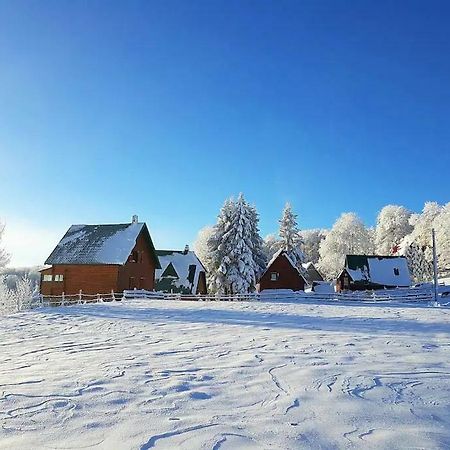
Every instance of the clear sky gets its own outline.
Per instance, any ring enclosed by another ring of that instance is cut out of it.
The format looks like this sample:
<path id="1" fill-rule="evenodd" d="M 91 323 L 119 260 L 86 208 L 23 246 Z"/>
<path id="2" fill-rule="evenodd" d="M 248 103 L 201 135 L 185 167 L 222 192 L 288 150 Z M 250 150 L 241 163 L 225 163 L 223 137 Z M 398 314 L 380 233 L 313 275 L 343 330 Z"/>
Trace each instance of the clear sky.
<path id="1" fill-rule="evenodd" d="M 0 0 L 0 216 L 7 226 L 6 244 L 13 256 L 12 265 L 41 264 L 70 224 L 128 222 L 134 213 L 147 222 L 157 247 L 184 247 L 205 224 L 212 224 L 224 199 L 241 191 L 260 211 L 262 235 L 275 231 L 283 203 L 290 201 L 299 215 L 300 228 L 330 227 L 342 211 L 355 211 L 368 224 L 373 224 L 379 209 L 387 203 L 401 204 L 418 211 L 426 200 L 450 201 L 450 5 L 449 1 L 244 1 L 190 1 Z"/>

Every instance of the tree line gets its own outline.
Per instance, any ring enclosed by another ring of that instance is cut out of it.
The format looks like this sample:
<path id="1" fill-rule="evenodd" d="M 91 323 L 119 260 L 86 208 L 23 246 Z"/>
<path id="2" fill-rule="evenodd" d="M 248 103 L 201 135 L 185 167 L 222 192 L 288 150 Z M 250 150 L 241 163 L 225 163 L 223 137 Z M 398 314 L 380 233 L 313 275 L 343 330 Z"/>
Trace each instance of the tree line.
<path id="1" fill-rule="evenodd" d="M 241 193 L 236 200 L 232 199 L 226 200 L 220 211 L 215 225 L 204 227 L 199 233 L 194 247 L 196 252 L 208 271 L 208 286 L 211 291 L 230 294 L 253 291 L 260 276 L 275 253 L 281 249 L 285 249 L 302 273 L 304 262 L 313 262 L 326 280 L 335 280 L 343 267 L 346 254 L 382 255 L 406 256 L 413 281 L 420 282 L 432 280 L 432 227 L 436 232 L 438 266 L 441 271 L 450 270 L 450 203 L 443 205 L 433 202 L 426 202 L 421 213 L 413 213 L 403 206 L 395 205 L 387 205 L 379 211 L 375 227 L 367 227 L 357 215 L 351 212 L 343 213 L 336 221 L 331 229 L 319 229 L 299 230 L 298 217 L 287 202 L 280 217 L 278 235 L 271 234 L 262 239 L 259 230 L 259 216 L 255 206 L 248 203 Z"/>

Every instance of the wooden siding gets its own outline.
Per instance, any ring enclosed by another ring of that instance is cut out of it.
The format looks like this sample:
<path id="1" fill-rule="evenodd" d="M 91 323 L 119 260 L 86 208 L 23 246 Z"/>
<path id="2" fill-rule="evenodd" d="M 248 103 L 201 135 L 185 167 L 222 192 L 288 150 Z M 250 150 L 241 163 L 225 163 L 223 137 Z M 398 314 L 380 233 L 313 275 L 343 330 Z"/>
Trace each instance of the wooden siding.
<path id="1" fill-rule="evenodd" d="M 259 290 L 262 291 L 266 289 L 290 289 L 294 291 L 304 290 L 305 285 L 305 281 L 299 273 L 291 264 L 285 256 L 281 253 L 275 260 L 263 275 L 260 280 L 259 285 Z M 275 282 L 271 280 L 271 275 L 273 272 L 278 273 L 278 278 Z"/>
<path id="2" fill-rule="evenodd" d="M 41 273 L 41 293 L 44 295 L 61 295 L 63 292 L 68 295 L 78 294 L 81 289 L 86 294 L 108 293 L 112 290 L 117 291 L 118 271 L 119 266 L 115 265 L 55 265 Z M 44 281 L 42 276 L 51 274 L 54 280 L 55 275 L 63 275 L 63 281 Z"/>
<path id="3" fill-rule="evenodd" d="M 138 258 L 138 262 L 128 262 L 124 265 L 119 267 L 118 285 L 116 290 L 121 291 L 127 289 L 136 289 L 154 290 L 155 284 L 155 264 L 148 241 L 147 240 L 144 233 L 141 232 L 133 249 L 132 253 L 137 251 Z"/>
<path id="4" fill-rule="evenodd" d="M 85 294 L 104 294 L 112 291 L 121 292 L 125 289 L 131 289 L 135 288 L 139 289 L 154 290 L 155 278 L 155 263 L 150 244 L 145 233 L 141 232 L 132 251 L 137 253 L 137 262 L 133 262 L 129 260 L 123 265 L 96 265 L 92 264 L 62 265 L 55 265 L 50 268 L 41 271 L 41 293 L 44 295 L 61 295 L 63 292 L 68 295 L 78 294 L 80 290 Z M 63 281 L 47 281 L 43 281 L 44 275 L 52 275 L 53 280 L 55 279 L 55 275 L 63 275 Z"/>

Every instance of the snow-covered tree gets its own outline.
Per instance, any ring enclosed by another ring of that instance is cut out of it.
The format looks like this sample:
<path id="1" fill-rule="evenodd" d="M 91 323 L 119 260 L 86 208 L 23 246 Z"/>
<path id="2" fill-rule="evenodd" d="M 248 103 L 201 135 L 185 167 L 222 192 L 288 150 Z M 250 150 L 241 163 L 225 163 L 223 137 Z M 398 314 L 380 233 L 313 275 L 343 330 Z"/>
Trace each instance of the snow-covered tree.
<path id="1" fill-rule="evenodd" d="M 249 292 L 254 290 L 259 275 L 265 267 L 266 258 L 263 249 L 263 242 L 259 234 L 258 222 L 259 218 L 255 208 L 245 201 L 244 196 L 240 194 L 237 201 L 230 200 L 225 203 L 219 215 L 217 224 L 213 227 L 213 231 L 208 241 L 208 246 L 211 256 L 210 288 L 215 292 L 232 294 Z"/>
<path id="2" fill-rule="evenodd" d="M 305 261 L 310 262 L 317 263 L 319 259 L 319 249 L 321 242 L 325 239 L 326 235 L 326 230 L 317 229 L 301 230 L 300 233 L 303 242 L 301 247 L 304 255 Z"/>
<path id="3" fill-rule="evenodd" d="M 258 276 L 263 269 L 264 262 L 262 250 L 262 240 L 259 235 L 258 224 L 258 216 L 255 209 L 245 201 L 243 194 L 240 194 L 236 202 L 229 232 L 224 237 L 229 249 L 228 255 L 219 271 L 224 272 L 226 269 L 226 277 L 229 288 L 229 292 L 233 294 L 250 292 L 254 290 Z"/>
<path id="4" fill-rule="evenodd" d="M 336 278 L 344 266 L 345 255 L 350 254 L 368 254 L 372 253 L 373 245 L 370 234 L 362 222 L 356 214 L 352 213 L 345 213 L 341 215 L 320 245 L 319 251 L 320 257 L 318 265 L 320 271 L 330 280 Z"/>
<path id="5" fill-rule="evenodd" d="M 7 265 L 10 260 L 10 256 L 2 246 L 2 242 L 3 234 L 5 229 L 5 225 L 2 223 L 0 223 L 0 268 L 1 268 Z"/>
<path id="6" fill-rule="evenodd" d="M 413 242 L 403 249 L 402 253 L 406 257 L 409 270 L 412 278 L 416 283 L 428 281 L 432 280 L 433 274 L 433 266 L 431 262 L 426 259 L 424 250 L 420 246 Z"/>
<path id="7" fill-rule="evenodd" d="M 211 226 L 205 226 L 198 232 L 196 240 L 194 243 L 194 251 L 196 255 L 200 260 L 207 270 L 209 272 L 210 258 L 210 252 L 208 246 L 208 241 L 212 234 L 215 229 Z"/>
<path id="8" fill-rule="evenodd" d="M 402 206 L 394 205 L 387 205 L 380 210 L 377 219 L 377 223 L 375 231 L 375 250 L 377 255 L 391 255 L 397 253 L 402 239 L 411 232 L 413 228 L 409 221 L 411 214 L 407 209 Z"/>
<path id="9" fill-rule="evenodd" d="M 267 261 L 268 260 L 272 259 L 273 255 L 281 248 L 281 241 L 273 234 L 269 234 L 264 238 L 263 247 L 264 252 L 266 256 Z"/>
<path id="10" fill-rule="evenodd" d="M 433 222 L 433 226 L 435 230 L 436 236 L 436 245 L 438 265 L 438 269 L 442 271 L 446 271 L 450 270 L 450 202 L 443 206 L 439 214 L 435 218 Z"/>
<path id="11" fill-rule="evenodd" d="M 422 213 L 418 214 L 412 214 L 410 218 L 410 223 L 413 227 L 412 232 L 403 238 L 400 247 L 400 253 L 405 255 L 408 259 L 409 266 L 412 271 L 413 278 L 417 281 L 430 281 L 432 277 L 433 254 L 432 249 L 432 229 L 435 223 L 439 224 L 439 216 L 444 211 L 444 207 L 435 202 L 426 202 L 423 209 Z M 441 238 L 437 235 L 437 240 L 441 241 Z"/>
<path id="12" fill-rule="evenodd" d="M 289 256 L 296 266 L 300 268 L 301 264 L 304 260 L 304 256 L 301 249 L 302 243 L 302 239 L 299 232 L 297 220 L 297 215 L 294 213 L 290 204 L 287 202 L 284 208 L 281 219 L 279 221 L 280 224 L 279 233 L 281 244 L 281 248 L 286 251 Z"/>
<path id="13" fill-rule="evenodd" d="M 259 225 L 259 215 L 254 205 L 248 205 L 250 218 L 250 237 L 252 244 L 253 257 L 255 268 L 256 278 L 259 279 L 259 277 L 264 271 L 266 267 L 267 262 L 267 258 L 264 249 L 264 242 L 260 234 Z"/>
<path id="14" fill-rule="evenodd" d="M 11 289 L 7 286 L 4 278 L 0 278 L 0 313 L 10 313 L 23 310 L 30 308 L 37 299 L 38 293 L 35 283 L 26 276 L 24 276 L 17 281 L 15 289 Z"/>
<path id="15" fill-rule="evenodd" d="M 235 201 L 231 198 L 225 201 L 219 213 L 216 225 L 213 226 L 213 229 L 207 241 L 209 257 L 208 266 L 208 286 L 210 291 L 221 293 L 229 292 L 229 284 L 226 276 L 227 270 L 227 266 L 229 262 L 229 254 L 231 251 L 230 236 L 229 232 L 231 229 L 235 206 Z"/>

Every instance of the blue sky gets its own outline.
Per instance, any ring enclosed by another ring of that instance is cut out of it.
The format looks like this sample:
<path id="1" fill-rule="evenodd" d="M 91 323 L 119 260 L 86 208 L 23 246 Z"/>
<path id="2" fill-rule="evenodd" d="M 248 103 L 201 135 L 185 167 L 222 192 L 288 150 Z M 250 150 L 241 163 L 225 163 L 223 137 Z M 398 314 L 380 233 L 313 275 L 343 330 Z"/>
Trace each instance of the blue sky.
<path id="1" fill-rule="evenodd" d="M 378 210 L 387 203 L 401 204 L 418 211 L 426 200 L 449 202 L 450 125 L 450 30 L 448 26 L 450 3 L 443 1 L 228 1 L 0 1 L 0 216 L 7 225 L 7 243 L 15 264 L 36 264 L 43 260 L 70 223 L 126 222 L 136 213 L 149 224 L 157 247 L 181 247 L 194 240 L 198 229 L 213 222 L 224 199 L 242 191 L 260 212 L 262 235 L 275 231 L 284 202 L 290 201 L 298 213 L 301 228 L 330 227 L 342 211 L 356 211 L 368 225 L 374 223 Z"/>

